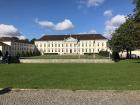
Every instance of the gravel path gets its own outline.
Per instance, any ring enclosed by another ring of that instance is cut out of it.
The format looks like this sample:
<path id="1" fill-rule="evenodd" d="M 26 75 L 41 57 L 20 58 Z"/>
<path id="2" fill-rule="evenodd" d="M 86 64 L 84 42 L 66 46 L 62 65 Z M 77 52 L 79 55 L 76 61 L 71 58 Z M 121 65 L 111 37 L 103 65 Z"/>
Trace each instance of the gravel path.
<path id="1" fill-rule="evenodd" d="M 140 91 L 126 91 L 122 92 L 116 91 L 76 91 L 58 90 L 28 90 L 24 91 L 12 91 L 8 93 L 2 95 L 1 93 L 0 98 L 0 105 L 140 105 Z"/>

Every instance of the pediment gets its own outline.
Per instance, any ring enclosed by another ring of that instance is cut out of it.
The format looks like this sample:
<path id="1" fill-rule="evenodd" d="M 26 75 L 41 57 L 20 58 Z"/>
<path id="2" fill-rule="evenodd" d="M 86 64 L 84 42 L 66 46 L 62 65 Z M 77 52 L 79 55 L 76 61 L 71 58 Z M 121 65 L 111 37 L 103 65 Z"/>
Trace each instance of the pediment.
<path id="1" fill-rule="evenodd" d="M 69 37 L 63 41 L 68 42 L 76 42 L 77 44 L 78 40 L 72 37 Z"/>

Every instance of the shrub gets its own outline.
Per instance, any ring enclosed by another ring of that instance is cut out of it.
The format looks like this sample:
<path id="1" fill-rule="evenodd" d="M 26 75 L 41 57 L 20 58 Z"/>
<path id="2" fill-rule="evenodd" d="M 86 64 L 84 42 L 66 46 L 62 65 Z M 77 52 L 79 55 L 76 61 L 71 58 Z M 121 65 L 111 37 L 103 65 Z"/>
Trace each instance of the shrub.
<path id="1" fill-rule="evenodd" d="M 112 54 L 112 60 L 115 60 L 113 61 L 118 62 L 120 59 L 119 53 L 115 51 L 113 51 Z"/>
<path id="2" fill-rule="evenodd" d="M 44 53 L 44 55 L 58 55 L 58 53 Z"/>
<path id="3" fill-rule="evenodd" d="M 107 57 L 109 56 L 109 52 L 107 51 L 100 51 L 98 55 L 102 56 Z"/>
<path id="4" fill-rule="evenodd" d="M 93 53 L 84 53 L 84 55 L 93 55 Z"/>

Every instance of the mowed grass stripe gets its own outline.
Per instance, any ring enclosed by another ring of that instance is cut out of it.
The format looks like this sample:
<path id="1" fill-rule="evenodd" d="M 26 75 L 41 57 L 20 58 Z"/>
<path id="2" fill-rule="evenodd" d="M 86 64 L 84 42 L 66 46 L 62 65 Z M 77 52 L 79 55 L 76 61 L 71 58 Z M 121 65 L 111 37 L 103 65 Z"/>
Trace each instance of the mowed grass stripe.
<path id="1" fill-rule="evenodd" d="M 85 90 L 139 90 L 140 88 L 140 65 L 139 61 L 135 60 L 126 60 L 118 63 L 110 64 L 16 64 L 4 65 L 0 65 L 0 87 L 2 88 L 6 87 L 21 88 L 31 88 L 36 89 L 34 88 L 45 89 L 65 89 L 78 90 L 76 89 Z"/>

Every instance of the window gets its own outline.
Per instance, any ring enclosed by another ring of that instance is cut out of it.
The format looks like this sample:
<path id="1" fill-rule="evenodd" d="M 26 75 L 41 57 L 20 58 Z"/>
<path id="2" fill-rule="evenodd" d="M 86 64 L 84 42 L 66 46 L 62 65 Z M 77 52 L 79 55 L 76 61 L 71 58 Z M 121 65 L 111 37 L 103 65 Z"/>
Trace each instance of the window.
<path id="1" fill-rule="evenodd" d="M 87 44 L 86 42 L 86 46 L 87 48 Z"/>
<path id="2" fill-rule="evenodd" d="M 40 44 L 40 47 L 42 47 L 42 44 Z"/>
<path id="3" fill-rule="evenodd" d="M 46 44 L 44 42 L 44 47 L 46 47 Z"/>
<path id="4" fill-rule="evenodd" d="M 102 46 L 104 46 L 104 43 L 102 43 Z"/>
<path id="5" fill-rule="evenodd" d="M 91 53 L 91 49 L 89 49 L 89 53 Z"/>
<path id="6" fill-rule="evenodd" d="M 98 47 L 100 45 L 99 41 L 98 43 Z"/>
<path id="7" fill-rule="evenodd" d="M 91 47 L 91 44 L 89 44 L 89 47 Z"/>
<path id="8" fill-rule="evenodd" d="M 82 43 L 82 47 L 84 47 L 84 43 Z"/>

